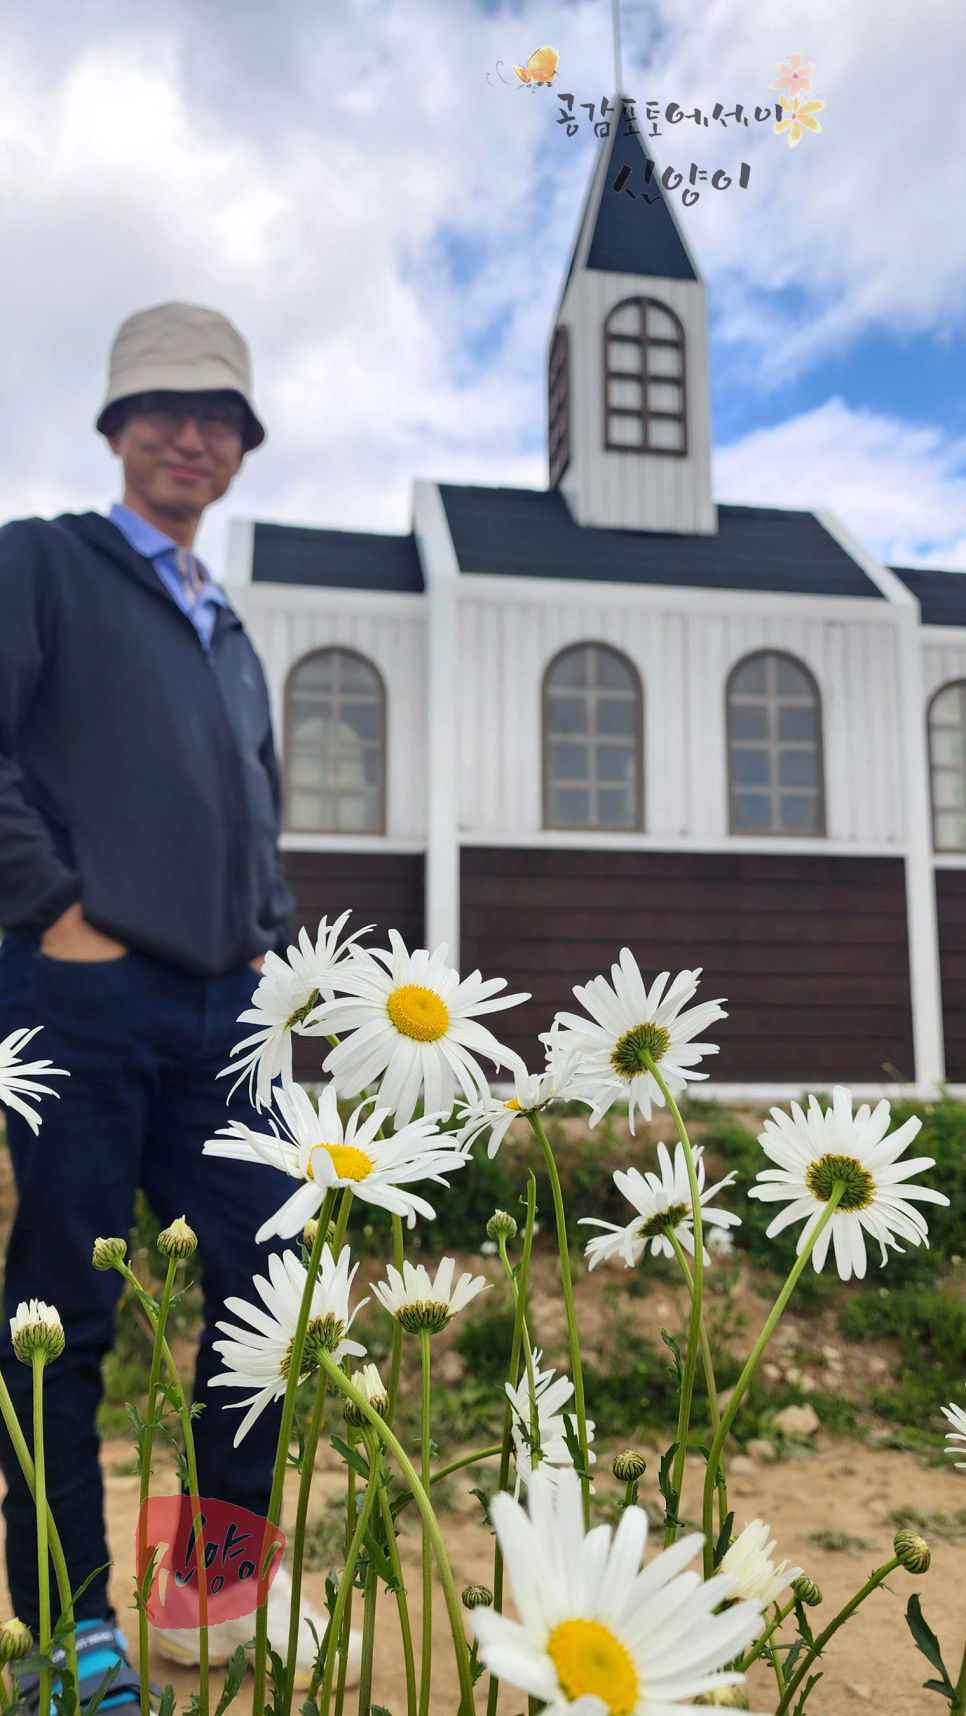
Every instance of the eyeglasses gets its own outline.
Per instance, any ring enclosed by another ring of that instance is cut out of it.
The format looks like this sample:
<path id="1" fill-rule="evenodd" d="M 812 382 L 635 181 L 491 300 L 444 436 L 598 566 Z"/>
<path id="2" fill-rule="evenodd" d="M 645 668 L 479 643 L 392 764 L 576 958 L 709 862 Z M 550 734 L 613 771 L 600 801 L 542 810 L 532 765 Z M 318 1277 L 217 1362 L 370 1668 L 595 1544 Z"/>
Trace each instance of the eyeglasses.
<path id="1" fill-rule="evenodd" d="M 220 396 L 215 393 L 154 392 L 131 396 L 123 402 L 125 420 L 133 416 L 145 419 L 158 434 L 169 436 L 178 433 L 190 416 L 194 420 L 201 434 L 210 441 L 225 440 L 243 432 L 248 415 L 246 405 L 234 395 Z"/>

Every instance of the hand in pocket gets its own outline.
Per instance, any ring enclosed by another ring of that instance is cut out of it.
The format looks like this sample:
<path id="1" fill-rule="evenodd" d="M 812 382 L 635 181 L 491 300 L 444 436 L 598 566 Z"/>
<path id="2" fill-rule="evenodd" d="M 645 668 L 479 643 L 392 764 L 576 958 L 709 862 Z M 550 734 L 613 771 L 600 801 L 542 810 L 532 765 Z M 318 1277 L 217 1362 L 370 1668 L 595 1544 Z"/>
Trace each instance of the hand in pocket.
<path id="1" fill-rule="evenodd" d="M 55 960 L 86 962 L 100 962 L 113 960 L 125 955 L 128 950 L 124 945 L 103 934 L 85 921 L 81 904 L 75 901 L 40 937 L 40 950 L 45 956 Z"/>

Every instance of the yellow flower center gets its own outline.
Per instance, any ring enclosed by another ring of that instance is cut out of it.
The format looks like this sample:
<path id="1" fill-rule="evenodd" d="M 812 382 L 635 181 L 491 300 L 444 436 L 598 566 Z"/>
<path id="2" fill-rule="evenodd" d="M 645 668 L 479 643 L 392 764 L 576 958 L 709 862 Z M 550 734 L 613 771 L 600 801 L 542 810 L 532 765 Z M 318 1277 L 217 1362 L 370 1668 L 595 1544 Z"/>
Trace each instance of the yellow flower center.
<path id="1" fill-rule="evenodd" d="M 373 1171 L 373 1161 L 364 1151 L 351 1146 L 321 1143 L 313 1147 L 310 1153 L 306 1169 L 307 1178 L 315 1179 L 312 1161 L 317 1150 L 325 1151 L 331 1159 L 339 1180 L 362 1181 Z"/>
<path id="2" fill-rule="evenodd" d="M 556 1626 L 545 1647 L 557 1672 L 561 1687 L 569 1699 L 575 1700 L 583 1695 L 592 1695 L 604 1701 L 611 1716 L 631 1716 L 638 1699 L 638 1677 L 632 1658 L 623 1643 L 607 1628 L 594 1621 L 573 1619 Z"/>
<path id="3" fill-rule="evenodd" d="M 518 1112 L 522 1112 L 521 1110 L 519 1101 L 514 1097 L 503 1104 L 504 1108 Z"/>
<path id="4" fill-rule="evenodd" d="M 390 1020 L 399 1033 L 420 1042 L 435 1041 L 445 1034 L 449 1026 L 449 1013 L 441 998 L 434 992 L 422 986 L 410 984 L 396 989 L 388 996 L 387 1009 Z"/>

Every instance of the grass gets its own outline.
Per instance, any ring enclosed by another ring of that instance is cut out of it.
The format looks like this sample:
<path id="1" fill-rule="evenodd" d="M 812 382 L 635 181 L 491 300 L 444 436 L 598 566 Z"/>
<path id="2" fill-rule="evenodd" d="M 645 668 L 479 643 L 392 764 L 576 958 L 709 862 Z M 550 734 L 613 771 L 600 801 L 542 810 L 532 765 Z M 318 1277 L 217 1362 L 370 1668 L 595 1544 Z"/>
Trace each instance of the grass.
<path id="1" fill-rule="evenodd" d="M 846 1552 L 857 1556 L 872 1547 L 868 1540 L 834 1528 L 826 1528 L 807 1535 L 804 1540 L 817 1548 L 834 1552 Z"/>

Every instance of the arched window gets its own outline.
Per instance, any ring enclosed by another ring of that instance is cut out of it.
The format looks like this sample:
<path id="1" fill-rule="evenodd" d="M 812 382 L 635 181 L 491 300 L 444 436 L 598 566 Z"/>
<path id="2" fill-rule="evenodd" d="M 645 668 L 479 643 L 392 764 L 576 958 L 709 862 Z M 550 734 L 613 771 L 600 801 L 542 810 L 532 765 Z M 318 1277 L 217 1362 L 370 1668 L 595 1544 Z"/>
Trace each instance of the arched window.
<path id="1" fill-rule="evenodd" d="M 966 850 L 966 681 L 958 681 L 942 687 L 934 696 L 929 708 L 928 724 L 933 816 L 934 845 L 937 850 Z"/>
<path id="2" fill-rule="evenodd" d="M 816 684 L 804 665 L 779 652 L 765 651 L 745 658 L 731 673 L 727 690 L 727 708 L 731 833 L 816 835 L 824 833 L 824 813 L 820 700 Z"/>
<path id="3" fill-rule="evenodd" d="M 337 833 L 378 833 L 384 830 L 385 733 L 385 693 L 380 675 L 371 663 L 351 650 L 328 647 L 306 656 L 293 668 L 287 685 L 285 718 L 285 827 L 291 831 Z"/>
<path id="4" fill-rule="evenodd" d="M 549 487 L 555 487 L 567 466 L 570 456 L 569 433 L 569 334 L 566 326 L 560 325 L 555 330 L 551 345 L 549 365 Z"/>
<path id="5" fill-rule="evenodd" d="M 637 671 L 623 655 L 608 646 L 588 643 L 566 649 L 551 662 L 545 675 L 543 697 L 544 756 L 544 823 L 547 828 L 638 829 L 642 828 L 642 692 Z"/>
<path id="6" fill-rule="evenodd" d="M 609 450 L 626 450 L 682 456 L 687 453 L 684 328 L 671 308 L 648 297 L 633 297 L 618 303 L 608 314 L 605 324 L 605 447 Z"/>

